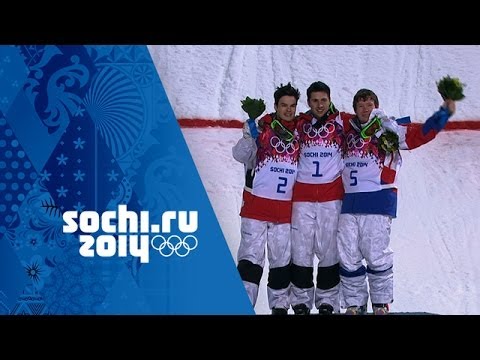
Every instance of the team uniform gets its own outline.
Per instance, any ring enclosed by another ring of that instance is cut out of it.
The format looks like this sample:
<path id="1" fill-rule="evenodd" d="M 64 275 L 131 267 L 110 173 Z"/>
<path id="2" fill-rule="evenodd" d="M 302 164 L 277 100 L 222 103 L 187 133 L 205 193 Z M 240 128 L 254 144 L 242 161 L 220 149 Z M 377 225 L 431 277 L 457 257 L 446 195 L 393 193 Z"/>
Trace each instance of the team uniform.
<path id="1" fill-rule="evenodd" d="M 393 300 L 393 252 L 389 246 L 390 240 L 391 220 L 396 217 L 397 203 L 397 177 L 402 161 L 399 150 L 387 153 L 379 147 L 379 139 L 374 136 L 364 139 L 360 136 L 361 126 L 356 117 L 346 123 L 345 132 L 344 169 L 342 176 L 345 192 L 338 227 L 338 245 L 340 260 L 340 271 L 342 291 L 345 307 L 353 307 L 362 308 L 361 313 L 365 310 L 368 299 L 367 280 L 367 272 L 372 304 L 389 305 Z M 393 120 L 385 120 L 383 126 L 395 131 L 399 136 L 399 149 L 413 149 L 429 142 L 442 130 L 451 115 L 448 110 L 442 107 L 423 124 L 396 125 Z M 362 259 L 366 260 L 367 268 L 362 263 Z"/>
<path id="2" fill-rule="evenodd" d="M 265 244 L 268 250 L 269 274 L 267 289 L 268 299 L 270 308 L 288 309 L 290 305 L 289 300 L 291 250 L 291 233 L 292 193 L 297 171 L 299 148 L 298 134 L 295 128 L 296 121 L 286 122 L 281 122 L 294 136 L 291 141 L 282 140 L 281 136 L 272 129 L 271 124 L 274 114 L 267 114 L 261 120 L 264 125 L 256 140 L 250 136 L 250 131 L 244 129 L 244 137 L 237 142 L 232 151 L 234 158 L 245 165 L 246 179 L 241 212 L 241 240 L 237 257 L 239 272 L 253 307 L 256 303 L 259 285 L 265 262 Z M 249 129 L 246 123 L 245 128 Z"/>
<path id="3" fill-rule="evenodd" d="M 295 310 L 296 305 L 304 304 L 311 310 L 313 302 L 318 309 L 323 304 L 329 304 L 335 312 L 339 312 L 339 261 L 336 243 L 337 226 L 344 192 L 341 175 L 343 167 L 342 153 L 343 139 L 343 123 L 346 117 L 335 116 L 329 112 L 320 120 L 315 118 L 310 111 L 299 115 L 297 125 L 300 142 L 300 153 L 297 178 L 293 194 L 292 229 L 292 272 L 291 303 Z M 313 281 L 313 267 L 315 254 L 318 259 L 316 290 Z"/>

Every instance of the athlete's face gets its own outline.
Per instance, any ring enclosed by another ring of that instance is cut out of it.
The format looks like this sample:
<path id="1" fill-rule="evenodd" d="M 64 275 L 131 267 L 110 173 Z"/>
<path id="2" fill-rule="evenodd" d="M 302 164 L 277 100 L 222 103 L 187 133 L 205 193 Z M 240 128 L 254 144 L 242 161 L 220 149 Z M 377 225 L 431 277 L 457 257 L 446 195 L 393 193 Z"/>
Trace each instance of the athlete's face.
<path id="1" fill-rule="evenodd" d="M 365 100 L 359 100 L 356 105 L 355 112 L 358 118 L 362 124 L 368 122 L 370 114 L 376 107 L 373 99 L 369 99 Z"/>
<path id="2" fill-rule="evenodd" d="M 316 92 L 312 92 L 310 98 L 307 102 L 314 116 L 318 119 L 319 119 L 325 115 L 328 110 L 330 106 L 330 99 L 327 93 L 322 91 L 318 91 Z"/>
<path id="3" fill-rule="evenodd" d="M 277 117 L 281 120 L 286 121 L 292 121 L 295 117 L 296 112 L 297 102 L 296 98 L 293 96 L 282 96 L 279 100 L 277 105 L 274 106 L 276 113 Z"/>

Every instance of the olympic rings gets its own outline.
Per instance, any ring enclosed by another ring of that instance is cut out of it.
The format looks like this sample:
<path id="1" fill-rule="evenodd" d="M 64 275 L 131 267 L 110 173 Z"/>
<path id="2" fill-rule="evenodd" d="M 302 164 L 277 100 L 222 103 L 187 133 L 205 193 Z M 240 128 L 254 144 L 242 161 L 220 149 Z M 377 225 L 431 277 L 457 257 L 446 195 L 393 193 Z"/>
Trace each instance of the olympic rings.
<path id="1" fill-rule="evenodd" d="M 366 140 L 362 139 L 360 136 L 356 136 L 352 133 L 347 136 L 347 143 L 348 149 L 353 149 L 353 148 L 357 149 L 361 149 L 365 146 L 364 145 L 369 143 L 370 141 L 370 139 Z"/>
<path id="2" fill-rule="evenodd" d="M 270 140 L 270 145 L 275 149 L 277 153 L 282 154 L 285 152 L 290 155 L 294 154 L 296 150 L 298 150 L 299 149 L 298 142 L 296 139 L 286 144 L 278 137 L 277 136 L 273 136 Z"/>
<path id="3" fill-rule="evenodd" d="M 163 257 L 170 257 L 174 253 L 180 257 L 185 257 L 193 250 L 198 247 L 198 241 L 196 237 L 192 235 L 186 235 L 183 239 L 177 235 L 172 235 L 165 239 L 165 237 L 161 235 L 155 235 L 151 240 L 151 246 L 160 253 Z M 160 245 L 156 246 L 155 241 L 158 237 L 164 241 Z M 190 245 L 187 241 L 190 237 L 195 244 Z M 186 250 L 178 251 L 181 249 L 185 249 Z"/>
<path id="4" fill-rule="evenodd" d="M 323 139 L 326 138 L 335 131 L 335 127 L 334 123 L 330 122 L 328 122 L 324 124 L 317 128 L 313 127 L 311 123 L 308 123 L 304 124 L 303 129 L 304 133 L 310 138 L 312 139 L 319 136 L 319 137 Z"/>

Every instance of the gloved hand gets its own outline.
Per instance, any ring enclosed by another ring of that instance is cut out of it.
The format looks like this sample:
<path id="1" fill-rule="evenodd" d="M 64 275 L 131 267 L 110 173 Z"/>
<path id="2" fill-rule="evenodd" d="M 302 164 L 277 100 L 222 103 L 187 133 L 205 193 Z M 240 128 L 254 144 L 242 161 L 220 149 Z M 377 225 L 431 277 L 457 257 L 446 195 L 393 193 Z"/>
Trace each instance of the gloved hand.
<path id="1" fill-rule="evenodd" d="M 395 117 L 391 116 L 391 117 L 387 116 L 383 110 L 379 109 L 374 109 L 370 115 L 370 119 L 369 121 L 375 117 L 379 118 L 381 122 L 381 129 L 385 131 L 389 131 L 393 132 L 397 134 L 399 133 L 399 126 L 397 122 L 395 121 Z"/>
<path id="2" fill-rule="evenodd" d="M 394 117 L 390 117 L 383 120 L 382 119 L 381 128 L 386 131 L 390 131 L 396 134 L 400 133 L 399 132 L 399 127 L 400 125 L 396 122 Z"/>
<path id="3" fill-rule="evenodd" d="M 260 132 L 256 123 L 255 121 L 256 120 L 251 118 L 246 121 L 245 122 L 243 128 L 242 127 L 243 136 L 245 139 L 252 138 L 256 140 Z"/>
<path id="4" fill-rule="evenodd" d="M 373 119 L 374 117 L 378 117 L 381 120 L 388 119 L 388 117 L 383 110 L 377 108 L 377 109 L 372 110 L 372 111 L 369 117 L 369 121 Z"/>
<path id="5" fill-rule="evenodd" d="M 247 113 L 250 119 L 255 119 L 259 117 L 265 110 L 265 104 L 263 99 L 252 99 L 247 96 L 246 99 L 241 101 L 242 105 L 242 109 Z"/>
<path id="6" fill-rule="evenodd" d="M 451 116 L 455 113 L 456 109 L 456 105 L 455 101 L 450 99 L 446 99 L 442 105 L 441 107 L 445 108 L 449 113 L 450 117 Z"/>
<path id="7" fill-rule="evenodd" d="M 379 109 L 375 109 L 370 116 L 371 119 L 375 117 L 375 116 L 379 118 L 381 122 L 380 128 L 376 135 L 379 139 L 379 145 L 385 152 L 390 153 L 397 151 L 399 148 L 399 126 L 394 117 L 389 117 L 385 114 L 383 110 Z"/>

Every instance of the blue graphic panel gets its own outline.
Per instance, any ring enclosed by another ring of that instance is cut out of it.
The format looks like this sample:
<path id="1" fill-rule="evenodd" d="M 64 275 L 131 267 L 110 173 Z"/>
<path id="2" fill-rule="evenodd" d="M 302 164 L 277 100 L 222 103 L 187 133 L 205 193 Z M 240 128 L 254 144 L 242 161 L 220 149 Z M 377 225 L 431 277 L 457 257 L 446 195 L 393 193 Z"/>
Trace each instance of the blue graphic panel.
<path id="1" fill-rule="evenodd" d="M 8 65 L 9 77 L 0 82 L 0 154 L 0 273 L 0 314 L 254 314 L 225 241 L 146 46 L 0 46 L 0 58 Z M 7 67 L 2 63 L 0 72 Z"/>
<path id="2" fill-rule="evenodd" d="M 10 314 L 15 305 L 16 300 L 18 296 L 24 288 L 28 281 L 26 272 L 22 267 L 19 261 L 10 245 L 7 241 L 0 241 L 0 252 L 1 256 L 0 267 L 0 314 L 3 315 Z"/>
<path id="3" fill-rule="evenodd" d="M 12 102 L 19 92 L 20 92 L 28 74 L 28 69 L 25 65 L 22 54 L 13 46 L 2 46 L 2 50 L 0 56 L 0 109 L 5 115 L 10 107 Z"/>

